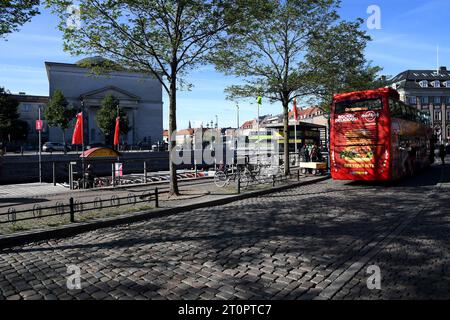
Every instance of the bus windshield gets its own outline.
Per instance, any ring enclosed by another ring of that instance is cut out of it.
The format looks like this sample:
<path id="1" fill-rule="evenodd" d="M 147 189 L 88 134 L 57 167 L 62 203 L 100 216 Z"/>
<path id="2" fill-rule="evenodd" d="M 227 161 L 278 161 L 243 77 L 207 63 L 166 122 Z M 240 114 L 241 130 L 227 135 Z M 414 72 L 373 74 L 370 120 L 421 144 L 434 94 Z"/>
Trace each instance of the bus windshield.
<path id="1" fill-rule="evenodd" d="M 383 107 L 382 98 L 377 98 L 375 99 L 369 99 L 351 100 L 336 102 L 335 107 L 335 113 L 338 114 L 353 112 L 368 111 L 381 110 Z"/>

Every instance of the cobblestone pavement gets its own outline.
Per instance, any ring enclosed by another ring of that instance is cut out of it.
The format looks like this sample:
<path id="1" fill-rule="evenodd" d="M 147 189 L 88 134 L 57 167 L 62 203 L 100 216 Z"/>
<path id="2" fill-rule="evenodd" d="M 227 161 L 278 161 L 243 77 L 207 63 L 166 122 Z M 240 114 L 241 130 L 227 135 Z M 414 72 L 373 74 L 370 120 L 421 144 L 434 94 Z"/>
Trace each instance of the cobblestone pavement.
<path id="1" fill-rule="evenodd" d="M 221 206 L 207 208 L 133 224 L 90 232 L 66 239 L 33 244 L 0 252 L 0 299 L 339 299 L 450 298 L 449 263 L 449 234 L 448 195 L 449 167 L 435 166 L 423 174 L 395 185 L 370 184 L 327 181 L 261 197 L 248 199 Z M 368 291 L 366 284 L 366 267 L 375 263 L 381 268 L 382 290 Z M 67 290 L 68 265 L 77 265 L 81 270 L 81 290 Z M 435 186 L 444 181 L 440 190 Z"/>

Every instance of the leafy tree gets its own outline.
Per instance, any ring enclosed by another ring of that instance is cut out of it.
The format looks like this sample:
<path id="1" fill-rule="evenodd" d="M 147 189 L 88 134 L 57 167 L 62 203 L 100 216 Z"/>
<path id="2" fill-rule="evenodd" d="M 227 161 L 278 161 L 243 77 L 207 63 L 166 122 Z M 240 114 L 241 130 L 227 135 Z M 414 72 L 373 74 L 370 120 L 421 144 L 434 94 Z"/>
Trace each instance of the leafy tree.
<path id="1" fill-rule="evenodd" d="M 2 87 L 0 87 L 0 136 L 1 142 L 22 141 L 26 140 L 28 132 L 28 123 L 19 119 L 20 115 L 18 111 L 19 102 L 11 97 L 10 93 Z"/>
<path id="2" fill-rule="evenodd" d="M 334 94 L 346 92 L 379 88 L 388 84 L 377 75 L 383 69 L 377 66 L 372 66 L 365 58 L 364 53 L 367 43 L 371 38 L 360 28 L 364 20 L 358 19 L 357 21 L 351 22 L 342 22 L 339 24 L 331 27 L 320 35 L 310 39 L 308 46 L 308 52 L 306 56 L 306 67 L 309 71 L 307 77 L 310 88 L 308 91 L 313 95 L 311 100 L 319 105 L 325 112 L 329 112 L 330 107 L 332 100 Z"/>
<path id="3" fill-rule="evenodd" d="M 48 106 L 44 111 L 44 115 L 47 122 L 50 127 L 56 127 L 62 130 L 63 140 L 64 146 L 66 143 L 66 132 L 69 127 L 71 122 L 74 118 L 76 114 L 76 109 L 74 108 L 68 107 L 68 103 L 63 93 L 59 90 L 55 90 L 52 97 L 49 102 Z M 66 153 L 66 149 L 64 152 Z"/>
<path id="4" fill-rule="evenodd" d="M 30 20 L 35 15 L 39 14 L 38 8 L 40 0 L 2 0 L 0 3 L 0 38 L 4 37 L 8 34 L 18 30 L 20 26 L 21 26 Z"/>
<path id="5" fill-rule="evenodd" d="M 340 0 L 296 0 L 286 1 L 270 0 L 270 8 L 262 21 L 253 21 L 249 27 L 243 28 L 234 28 L 230 33 L 230 37 L 223 42 L 220 50 L 214 55 L 213 60 L 217 69 L 228 74 L 244 78 L 244 84 L 231 86 L 226 91 L 230 99 L 249 98 L 256 99 L 257 94 L 266 98 L 271 102 L 281 102 L 283 109 L 284 129 L 284 166 L 285 174 L 289 174 L 289 139 L 288 135 L 289 123 L 288 115 L 290 102 L 295 98 L 308 95 L 306 81 L 307 73 L 303 65 L 304 56 L 307 52 L 309 40 L 324 29 L 326 29 L 339 18 L 336 11 Z"/>
<path id="6" fill-rule="evenodd" d="M 108 146 L 113 144 L 113 140 L 117 115 L 117 109 L 119 105 L 119 101 L 113 94 L 109 94 L 105 96 L 102 102 L 100 110 L 97 112 L 96 117 L 97 124 L 98 126 L 105 136 L 105 142 Z M 120 134 L 127 134 L 130 130 L 128 118 L 127 117 L 123 110 L 119 108 L 120 126 Z"/>
<path id="7" fill-rule="evenodd" d="M 191 68 L 204 63 L 211 49 L 215 47 L 218 38 L 229 27 L 236 24 L 245 17 L 254 15 L 249 10 L 256 7 L 259 11 L 261 6 L 251 4 L 265 2 L 261 0 L 211 0 L 207 1 L 195 0 L 80 0 L 82 28 L 68 28 L 65 22 L 68 16 L 65 8 L 73 2 L 69 0 L 46 0 L 47 4 L 55 10 L 61 17 L 60 29 L 64 32 L 65 49 L 75 55 L 88 54 L 100 55 L 125 68 L 138 70 L 149 73 L 159 80 L 169 98 L 169 132 L 172 136 L 177 129 L 176 111 L 177 107 L 177 89 L 185 84 L 184 77 Z M 170 160 L 171 194 L 179 194 L 176 172 L 176 165 Z M 175 150 L 176 142 L 170 141 L 169 151 Z"/>

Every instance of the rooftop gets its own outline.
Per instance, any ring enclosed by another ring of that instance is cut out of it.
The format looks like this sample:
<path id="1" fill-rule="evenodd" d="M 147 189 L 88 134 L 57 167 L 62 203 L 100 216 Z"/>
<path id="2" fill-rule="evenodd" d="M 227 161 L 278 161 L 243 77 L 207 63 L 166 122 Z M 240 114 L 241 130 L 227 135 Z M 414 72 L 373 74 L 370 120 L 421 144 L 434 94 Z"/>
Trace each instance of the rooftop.
<path id="1" fill-rule="evenodd" d="M 440 67 L 439 70 L 407 70 L 399 74 L 388 81 L 390 85 L 397 89 L 409 89 L 432 88 L 430 89 L 439 88 L 450 88 L 450 86 L 446 86 L 442 85 L 436 87 L 432 85 L 432 82 L 437 81 L 443 83 L 450 80 L 450 71 L 445 67 Z M 427 86 L 419 84 L 422 81 L 428 81 Z"/>

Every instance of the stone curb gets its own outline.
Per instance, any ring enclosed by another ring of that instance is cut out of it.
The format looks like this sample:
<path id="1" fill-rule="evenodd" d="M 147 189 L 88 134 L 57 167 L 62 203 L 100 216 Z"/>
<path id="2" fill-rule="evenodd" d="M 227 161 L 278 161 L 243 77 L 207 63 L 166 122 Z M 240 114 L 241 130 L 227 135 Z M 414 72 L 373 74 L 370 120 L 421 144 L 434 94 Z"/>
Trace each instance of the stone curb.
<path id="1" fill-rule="evenodd" d="M 146 210 L 141 212 L 128 214 L 117 217 L 105 218 L 79 223 L 75 223 L 68 225 L 42 230 L 36 230 L 0 237 L 0 250 L 16 246 L 20 246 L 32 242 L 44 241 L 54 239 L 67 238 L 79 234 L 99 229 L 129 224 L 155 218 L 163 217 L 202 208 L 222 205 L 245 199 L 251 198 L 291 189 L 301 186 L 312 184 L 330 179 L 330 176 L 326 176 L 303 182 L 297 182 L 290 185 L 279 186 L 268 189 L 253 191 L 248 193 L 228 196 L 223 198 L 186 205 L 172 208 L 154 209 Z"/>

